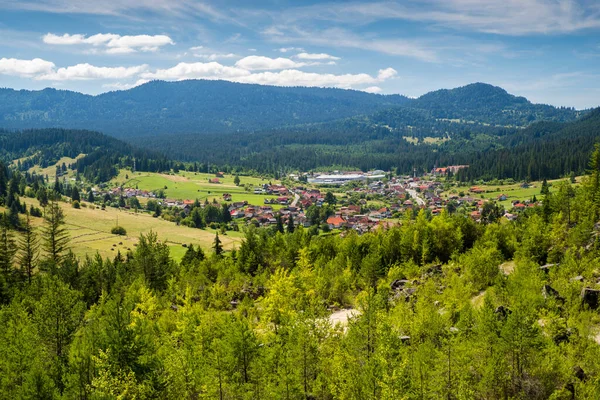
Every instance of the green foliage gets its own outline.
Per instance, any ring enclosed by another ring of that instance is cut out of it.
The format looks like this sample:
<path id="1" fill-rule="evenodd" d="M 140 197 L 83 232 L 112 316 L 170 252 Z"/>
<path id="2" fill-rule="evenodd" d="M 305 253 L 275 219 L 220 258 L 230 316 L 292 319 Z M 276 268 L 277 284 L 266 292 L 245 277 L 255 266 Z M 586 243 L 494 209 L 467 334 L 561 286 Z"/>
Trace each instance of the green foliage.
<path id="1" fill-rule="evenodd" d="M 116 226 L 112 228 L 111 231 L 112 234 L 124 236 L 127 235 L 127 232 L 125 228 L 121 226 Z"/>

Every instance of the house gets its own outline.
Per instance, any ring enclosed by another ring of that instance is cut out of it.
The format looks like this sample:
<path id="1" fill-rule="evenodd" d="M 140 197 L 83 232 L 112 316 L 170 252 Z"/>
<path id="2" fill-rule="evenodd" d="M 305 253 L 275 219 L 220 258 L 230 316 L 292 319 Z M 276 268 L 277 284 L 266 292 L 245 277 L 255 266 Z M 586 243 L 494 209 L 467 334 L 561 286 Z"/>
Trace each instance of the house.
<path id="1" fill-rule="evenodd" d="M 224 193 L 223 196 L 223 200 L 227 202 L 233 201 L 232 200 L 232 195 L 228 193 Z"/>
<path id="2" fill-rule="evenodd" d="M 506 213 L 505 212 L 504 217 L 510 221 L 515 221 L 517 219 L 517 215 L 509 213 Z"/>
<path id="3" fill-rule="evenodd" d="M 486 192 L 482 189 L 476 186 L 474 186 L 469 189 L 470 192 L 478 194 Z"/>
<path id="4" fill-rule="evenodd" d="M 238 209 L 235 209 L 231 211 L 230 210 L 230 214 L 233 220 L 234 219 L 243 218 L 244 216 L 244 212 Z"/>
<path id="5" fill-rule="evenodd" d="M 524 189 L 529 188 L 532 186 L 529 183 L 525 182 L 524 182 L 519 186 Z"/>
<path id="6" fill-rule="evenodd" d="M 472 211 L 470 215 L 472 219 L 476 220 L 477 221 L 481 219 L 481 213 L 478 211 Z"/>
<path id="7" fill-rule="evenodd" d="M 503 201 L 507 200 L 507 195 L 503 194 L 500 194 L 497 198 L 498 201 Z"/>
<path id="8" fill-rule="evenodd" d="M 212 178 L 214 179 L 210 179 L 209 182 L 210 183 L 215 184 L 219 184 L 221 183 L 219 179 L 217 178 Z"/>
<path id="9" fill-rule="evenodd" d="M 345 226 L 346 222 L 342 217 L 338 216 L 331 216 L 326 221 L 330 228 L 331 229 L 340 229 Z"/>
<path id="10" fill-rule="evenodd" d="M 223 172 L 218 172 L 214 175 L 218 178 L 224 178 L 225 173 Z"/>

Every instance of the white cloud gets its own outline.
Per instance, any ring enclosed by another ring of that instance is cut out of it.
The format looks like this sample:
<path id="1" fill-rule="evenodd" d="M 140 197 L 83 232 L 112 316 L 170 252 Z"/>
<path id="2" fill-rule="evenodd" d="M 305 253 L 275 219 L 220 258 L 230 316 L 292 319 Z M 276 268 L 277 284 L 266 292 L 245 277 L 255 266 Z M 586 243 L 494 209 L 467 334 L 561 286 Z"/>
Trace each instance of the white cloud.
<path id="1" fill-rule="evenodd" d="M 298 52 L 302 52 L 306 51 L 302 48 L 298 47 L 286 47 L 282 48 L 279 48 L 278 51 L 284 53 L 297 51 Z"/>
<path id="2" fill-rule="evenodd" d="M 324 4 L 286 9 L 279 14 L 274 15 L 273 20 L 282 26 L 289 26 L 301 22 L 318 20 L 341 24 L 365 25 L 384 20 L 400 20 L 413 21 L 458 29 L 505 35 L 524 35 L 569 33 L 583 30 L 600 28 L 600 12 L 596 1 L 552 0 L 425 0 L 400 2 L 382 1 L 360 1 Z"/>
<path id="3" fill-rule="evenodd" d="M 140 79 L 133 83 L 121 83 L 121 82 L 102 84 L 102 88 L 106 89 L 115 90 L 127 90 L 144 84 L 148 82 L 149 81 L 144 79 Z"/>
<path id="4" fill-rule="evenodd" d="M 296 55 L 297 58 L 305 60 L 331 60 L 335 61 L 340 59 L 341 58 L 337 57 L 324 53 L 308 53 L 304 52 Z"/>
<path id="5" fill-rule="evenodd" d="M 378 71 L 378 79 L 382 81 L 395 77 L 397 75 L 397 71 L 395 69 L 391 68 L 385 68 L 387 69 L 382 69 Z"/>
<path id="6" fill-rule="evenodd" d="M 189 50 L 192 51 L 198 51 L 203 49 L 205 47 L 201 46 L 193 46 L 195 47 L 190 47 Z"/>
<path id="7" fill-rule="evenodd" d="M 99 67 L 84 63 L 62 68 L 36 76 L 35 79 L 40 80 L 51 80 L 56 81 L 73 80 L 118 79 L 130 78 L 138 75 L 148 69 L 148 65 L 143 65 L 131 67 Z"/>
<path id="8" fill-rule="evenodd" d="M 378 79 L 364 73 L 358 74 L 345 74 L 341 75 L 329 74 L 310 73 L 292 69 L 275 72 L 266 72 L 256 73 L 235 79 L 237 82 L 281 86 L 294 86 L 327 87 L 350 88 L 357 86 L 371 84 L 379 81 Z"/>
<path id="9" fill-rule="evenodd" d="M 368 39 L 361 35 L 357 35 L 347 30 L 339 28 L 334 28 L 318 31 L 306 31 L 296 28 L 292 28 L 285 26 L 278 26 L 275 30 L 281 33 L 276 35 L 272 34 L 272 30 L 267 29 L 262 32 L 270 40 L 277 43 L 292 43 L 301 42 L 319 46 L 352 48 L 378 52 L 391 55 L 408 57 L 427 62 L 439 62 L 437 51 L 430 45 L 419 40 L 397 39 L 399 38 L 389 39 L 372 38 Z M 287 30 L 287 34 L 283 34 L 283 30 Z"/>
<path id="10" fill-rule="evenodd" d="M 116 34 L 98 34 L 87 37 L 85 35 L 77 34 L 70 35 L 70 34 L 57 35 L 50 33 L 43 36 L 44 43 L 54 45 L 88 45 L 104 48 L 107 54 L 121 54 L 137 52 L 155 52 L 162 46 L 175 44 L 169 36 L 163 35 L 146 35 L 124 36 Z"/>
<path id="11" fill-rule="evenodd" d="M 261 56 L 248 56 L 236 62 L 236 67 L 242 68 L 248 70 L 277 70 L 293 68 L 297 68 L 307 65 L 304 63 L 299 63 L 292 60 L 288 58 L 272 58 Z"/>
<path id="12" fill-rule="evenodd" d="M 239 56 L 233 53 L 221 54 L 217 53 L 213 53 L 211 54 L 194 54 L 194 57 L 201 58 L 210 61 L 216 61 L 220 59 L 227 59 L 236 58 Z"/>
<path id="13" fill-rule="evenodd" d="M 216 62 L 204 63 L 186 63 L 182 62 L 171 68 L 165 69 L 159 69 L 153 72 L 148 71 L 140 74 L 141 78 L 149 80 L 153 79 L 172 80 L 199 79 L 226 80 L 235 82 L 282 86 L 336 87 L 341 88 L 359 88 L 363 86 L 372 86 L 395 76 L 396 72 L 391 68 L 380 70 L 377 76 L 372 76 L 366 73 L 337 75 L 333 74 L 310 73 L 294 69 L 287 69 L 275 72 L 269 71 L 253 73 L 249 70 L 238 65 L 232 67 L 222 65 Z"/>
<path id="14" fill-rule="evenodd" d="M 380 87 L 376 86 L 371 86 L 366 88 L 362 91 L 369 93 L 377 94 L 382 92 L 382 90 Z"/>
<path id="15" fill-rule="evenodd" d="M 22 77 L 33 77 L 40 74 L 44 74 L 52 72 L 55 67 L 54 63 L 38 58 L 30 60 L 26 60 L 10 58 L 2 58 L 0 61 L 0 74 Z"/>
<path id="16" fill-rule="evenodd" d="M 182 62 L 171 68 L 165 69 L 159 69 L 154 72 L 146 72 L 141 74 L 141 78 L 148 79 L 177 80 L 192 79 L 229 79 L 238 78 L 243 76 L 250 75 L 250 72 L 244 69 L 235 67 L 224 66 L 216 62 L 203 63 L 199 62 L 195 63 L 188 63 Z"/>

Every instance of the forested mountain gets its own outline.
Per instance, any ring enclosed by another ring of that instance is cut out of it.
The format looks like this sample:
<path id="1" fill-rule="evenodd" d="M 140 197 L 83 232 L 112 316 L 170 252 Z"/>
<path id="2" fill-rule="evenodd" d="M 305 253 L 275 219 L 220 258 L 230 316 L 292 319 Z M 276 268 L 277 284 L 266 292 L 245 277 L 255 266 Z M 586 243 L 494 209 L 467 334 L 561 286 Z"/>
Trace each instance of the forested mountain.
<path id="1" fill-rule="evenodd" d="M 200 134 L 209 132 L 218 133 L 260 129 L 326 121 L 372 112 L 406 103 L 410 99 L 399 95 L 385 96 L 350 90 L 296 87 L 282 87 L 242 84 L 223 81 L 189 80 L 177 82 L 154 81 L 129 90 L 105 93 L 97 96 L 89 96 L 74 92 L 51 89 L 33 91 L 0 89 L 0 127 L 11 128 L 66 127 L 97 130 L 123 138 L 148 134 L 192 133 Z"/>
<path id="2" fill-rule="evenodd" d="M 444 89 L 428 93 L 411 102 L 410 107 L 429 111 L 434 118 L 459 119 L 498 125 L 525 126 L 533 122 L 542 120 L 569 121 L 573 119 L 576 114 L 575 110 L 566 108 L 556 108 L 552 106 L 540 104 L 533 104 L 523 97 L 519 97 L 509 94 L 502 88 L 482 83 L 476 83 L 450 90 Z"/>
<path id="3" fill-rule="evenodd" d="M 401 127 L 425 128 L 445 119 L 505 126 L 525 126 L 533 122 L 542 120 L 563 121 L 573 120 L 578 113 L 571 109 L 560 109 L 545 105 L 534 105 L 524 98 L 512 96 L 500 88 L 480 83 L 450 90 L 441 90 L 413 99 L 398 95 L 377 95 L 351 90 L 297 87 L 282 87 L 242 84 L 223 81 L 190 80 L 177 82 L 154 81 L 129 90 L 105 93 L 97 96 L 89 96 L 74 92 L 51 89 L 32 91 L 0 89 L 0 127 L 19 129 L 49 127 L 92 129 L 123 138 L 153 135 L 247 132 L 325 122 L 366 115 L 373 123 Z M 337 131 L 340 138 L 344 136 L 344 131 Z"/>
<path id="4" fill-rule="evenodd" d="M 169 170 L 172 164 L 163 156 L 153 151 L 141 150 L 119 140 L 97 132 L 78 130 L 50 129 L 10 131 L 0 131 L 0 160 L 9 163 L 17 159 L 21 159 L 18 163 L 18 168 L 23 171 L 27 171 L 31 167 L 36 165 L 43 168 L 55 164 L 63 157 L 75 158 L 80 154 L 86 155 L 71 166 L 91 182 L 104 182 L 116 175 L 119 167 L 133 167 L 134 161 L 137 170 L 146 171 L 160 171 Z"/>

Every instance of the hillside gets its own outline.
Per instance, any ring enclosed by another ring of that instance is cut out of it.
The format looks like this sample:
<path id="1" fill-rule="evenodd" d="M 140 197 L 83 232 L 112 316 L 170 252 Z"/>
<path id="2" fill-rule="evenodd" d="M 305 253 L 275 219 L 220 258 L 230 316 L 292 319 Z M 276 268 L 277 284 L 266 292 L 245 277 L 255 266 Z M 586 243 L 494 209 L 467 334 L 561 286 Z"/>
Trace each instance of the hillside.
<path id="1" fill-rule="evenodd" d="M 19 131 L 6 131 L 0 130 L 0 160 L 8 163 L 18 159 L 18 168 L 22 171 L 26 171 L 33 167 L 45 168 L 54 165 L 65 156 L 77 160 L 69 166 L 91 182 L 103 182 L 109 180 L 118 173 L 118 167 L 132 167 L 135 159 L 136 169 L 143 171 L 160 171 L 170 169 L 171 163 L 163 156 L 157 152 L 142 150 L 121 141 L 98 132 L 79 130 L 53 129 L 49 128 Z"/>
<path id="2" fill-rule="evenodd" d="M 154 81 L 129 90 L 112 92 L 91 96 L 74 92 L 51 89 L 33 91 L 0 89 L 0 127 L 18 129 L 56 127 L 97 130 L 117 137 L 126 138 L 150 135 L 222 133 L 263 130 L 334 121 L 351 117 L 371 115 L 372 122 L 396 126 L 426 126 L 444 119 L 469 123 L 476 122 L 489 125 L 524 126 L 536 121 L 571 121 L 577 116 L 577 111 L 530 103 L 524 98 L 511 95 L 501 88 L 479 83 L 455 89 L 431 92 L 413 100 L 400 95 L 376 95 L 358 91 L 324 88 L 282 87 L 242 84 L 223 81 L 189 80 L 177 82 Z"/>
<path id="3" fill-rule="evenodd" d="M 533 104 L 523 97 L 518 97 L 510 94 L 502 88 L 483 83 L 475 83 L 449 90 L 445 89 L 430 92 L 420 97 L 411 103 L 411 107 L 429 111 L 434 118 L 459 119 L 498 125 L 525 126 L 535 121 L 547 120 L 560 121 L 572 121 L 577 114 L 573 109 L 558 108 L 542 104 Z"/>
<path id="4" fill-rule="evenodd" d="M 596 110 L 572 122 L 538 122 L 525 129 L 458 123 L 427 118 L 425 111 L 410 110 L 410 121 L 399 120 L 406 115 L 402 110 L 395 109 L 369 116 L 306 126 L 238 134 L 234 136 L 209 135 L 205 141 L 199 142 L 196 135 L 180 135 L 176 141 L 163 137 L 134 138 L 133 143 L 150 148 L 159 149 L 175 157 L 187 160 L 198 160 L 219 165 L 234 165 L 263 172 L 274 173 L 283 170 L 307 170 L 326 167 L 396 170 L 401 173 L 411 173 L 414 167 L 421 171 L 429 171 L 435 165 L 469 164 L 473 166 L 463 178 L 476 179 L 481 178 L 548 179 L 560 177 L 571 172 L 583 174 L 594 141 L 600 136 L 600 111 Z M 414 126 L 420 115 L 424 115 L 419 126 Z"/>
<path id="5" fill-rule="evenodd" d="M 26 128 L 55 127 L 76 128 L 97 130 L 123 138 L 148 134 L 227 132 L 268 128 L 327 121 L 367 113 L 402 104 L 408 101 L 406 97 L 397 95 L 385 96 L 350 90 L 295 87 L 279 87 L 243 84 L 221 81 L 190 80 L 177 82 L 154 81 L 129 90 L 105 93 L 97 96 L 89 96 L 74 92 L 51 89 L 33 91 L 0 89 L 0 127 L 21 129 Z"/>

